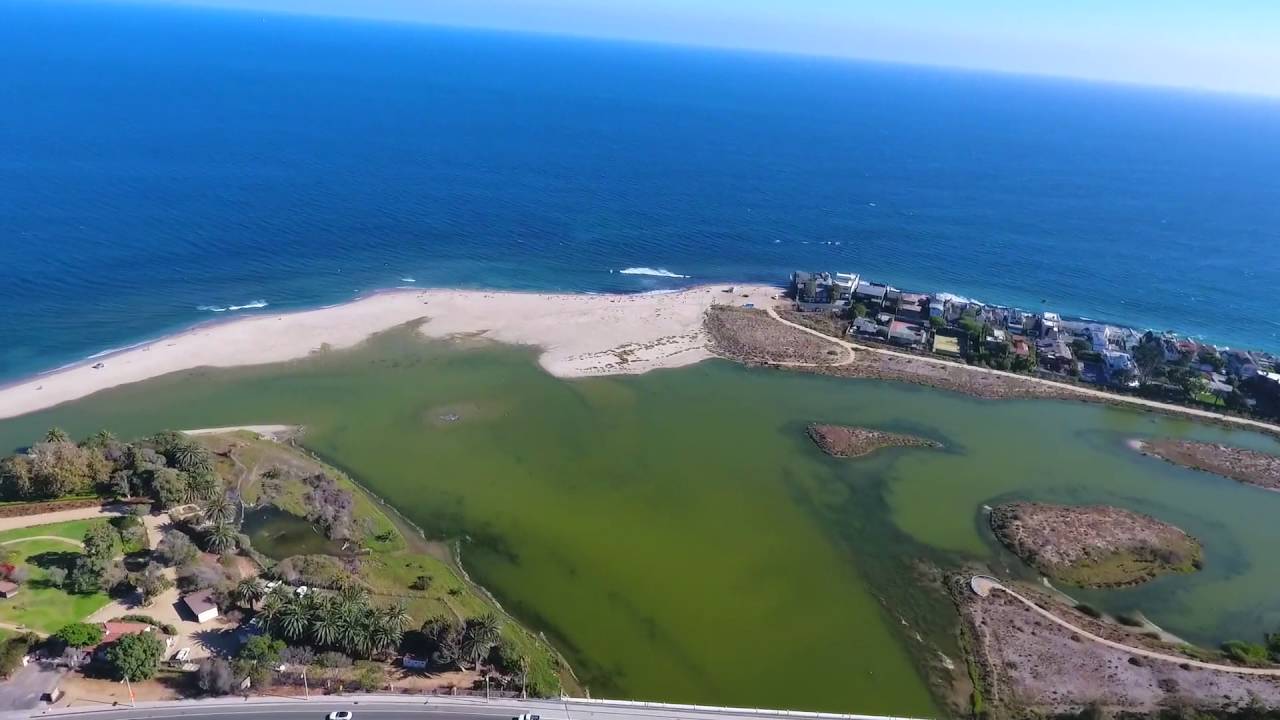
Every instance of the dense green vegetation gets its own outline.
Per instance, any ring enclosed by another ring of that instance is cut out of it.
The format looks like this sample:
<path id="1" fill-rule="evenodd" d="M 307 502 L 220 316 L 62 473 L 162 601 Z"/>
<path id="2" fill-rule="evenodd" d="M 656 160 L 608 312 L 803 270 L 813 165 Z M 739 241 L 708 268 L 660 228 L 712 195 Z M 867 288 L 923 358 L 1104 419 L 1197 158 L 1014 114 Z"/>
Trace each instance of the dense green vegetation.
<path id="1" fill-rule="evenodd" d="M 133 443 L 123 443 L 107 430 L 100 431 L 76 444 L 62 428 L 54 427 L 46 432 L 43 438 L 23 451 L 0 460 L 0 498 L 7 500 L 44 500 L 95 493 L 105 497 L 150 497 L 163 508 L 217 497 L 222 489 L 210 455 L 204 447 L 181 433 L 166 431 Z"/>

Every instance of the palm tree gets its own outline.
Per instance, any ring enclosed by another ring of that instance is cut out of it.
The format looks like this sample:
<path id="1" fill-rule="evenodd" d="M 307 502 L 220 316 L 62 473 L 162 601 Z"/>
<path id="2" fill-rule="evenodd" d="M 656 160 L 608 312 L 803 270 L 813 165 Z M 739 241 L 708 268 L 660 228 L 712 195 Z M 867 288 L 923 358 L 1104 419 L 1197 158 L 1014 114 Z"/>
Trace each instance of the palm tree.
<path id="1" fill-rule="evenodd" d="M 216 495 L 205 504 L 203 509 L 205 517 L 211 522 L 217 524 L 230 523 L 234 521 L 236 514 L 236 505 L 224 494 L 220 495 Z"/>
<path id="2" fill-rule="evenodd" d="M 233 590 L 232 595 L 236 602 L 242 606 L 251 609 L 254 605 L 265 597 L 266 593 L 265 588 L 257 578 L 249 577 L 240 580 Z"/>
<path id="3" fill-rule="evenodd" d="M 349 654 L 355 654 L 360 644 L 361 637 L 365 634 L 365 608 L 357 604 L 345 602 L 340 596 L 334 605 L 334 613 L 338 627 L 337 643 Z"/>
<path id="4" fill-rule="evenodd" d="M 295 641 L 301 638 L 307 631 L 309 624 L 308 609 L 304 603 L 294 600 L 284 603 L 279 613 L 278 624 L 281 632 L 287 639 Z"/>
<path id="5" fill-rule="evenodd" d="M 268 593 L 264 598 L 257 615 L 261 622 L 264 630 L 271 630 L 278 621 L 284 604 L 283 596 L 277 593 Z"/>
<path id="6" fill-rule="evenodd" d="M 206 537 L 206 545 L 209 551 L 213 552 L 222 553 L 234 547 L 236 540 L 236 529 L 228 523 L 218 523 L 211 529 Z"/>
<path id="7" fill-rule="evenodd" d="M 221 488 L 219 478 L 211 472 L 184 472 L 185 485 L 184 492 L 184 501 L 190 503 L 209 500 L 217 496 Z"/>
<path id="8" fill-rule="evenodd" d="M 368 642 L 371 655 L 380 655 L 398 647 L 403 637 L 403 632 L 398 630 L 386 613 L 376 613 L 368 626 Z"/>
<path id="9" fill-rule="evenodd" d="M 311 630 L 312 637 L 317 646 L 333 646 L 338 642 L 342 626 L 339 619 L 333 612 L 331 603 L 321 603 L 312 619 Z"/>
<path id="10" fill-rule="evenodd" d="M 492 648 L 499 640 L 501 628 L 501 622 L 493 613 L 487 613 L 479 617 L 468 620 L 464 632 L 462 644 L 462 659 L 472 662 L 476 670 L 480 669 L 481 664 L 486 660 Z"/>
<path id="11" fill-rule="evenodd" d="M 59 443 L 70 442 L 70 437 L 66 431 L 59 427 L 52 427 L 45 433 L 44 441 L 50 443 Z"/>
<path id="12" fill-rule="evenodd" d="M 384 609 L 382 614 L 384 619 L 392 630 L 401 636 L 412 625 L 412 619 L 403 603 L 396 603 Z"/>
<path id="13" fill-rule="evenodd" d="M 183 471 L 195 473 L 206 473 L 213 469 L 212 460 L 209 452 L 205 447 L 193 441 L 184 438 L 170 446 L 165 453 L 174 466 Z"/>
<path id="14" fill-rule="evenodd" d="M 106 429 L 102 429 L 90 436 L 85 442 L 86 446 L 99 449 L 105 449 L 110 445 L 117 442 L 116 436 Z"/>

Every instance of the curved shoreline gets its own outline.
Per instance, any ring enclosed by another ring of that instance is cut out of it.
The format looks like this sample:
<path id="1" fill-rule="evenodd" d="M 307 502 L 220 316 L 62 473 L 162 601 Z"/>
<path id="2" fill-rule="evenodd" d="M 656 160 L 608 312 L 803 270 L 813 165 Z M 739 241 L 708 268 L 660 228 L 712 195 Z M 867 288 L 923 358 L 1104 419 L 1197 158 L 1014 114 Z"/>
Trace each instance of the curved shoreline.
<path id="1" fill-rule="evenodd" d="M 285 362 L 327 350 L 353 347 L 375 334 L 412 322 L 421 322 L 420 332 L 426 337 L 442 339 L 463 335 L 478 335 L 495 341 L 543 348 L 539 362 L 549 373 L 561 377 L 641 373 L 654 369 L 687 365 L 710 357 L 702 324 L 703 312 L 713 304 L 768 303 L 779 289 L 763 285 L 739 286 L 732 294 L 721 285 L 695 287 L 669 293 L 611 295 L 530 293 L 437 289 L 396 289 L 376 292 L 348 303 L 288 313 L 262 313 L 199 324 L 181 332 L 0 386 L 0 420 L 60 405 L 106 389 L 198 367 L 233 367 Z"/>

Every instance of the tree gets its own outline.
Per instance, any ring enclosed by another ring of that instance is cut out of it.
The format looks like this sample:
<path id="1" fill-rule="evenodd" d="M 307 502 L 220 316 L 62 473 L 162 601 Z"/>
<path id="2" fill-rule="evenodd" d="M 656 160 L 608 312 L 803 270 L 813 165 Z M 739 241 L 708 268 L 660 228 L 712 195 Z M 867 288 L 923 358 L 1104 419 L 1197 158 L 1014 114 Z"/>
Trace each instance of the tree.
<path id="1" fill-rule="evenodd" d="M 234 674 L 230 665 L 225 659 L 210 657 L 199 661 L 197 669 L 197 683 L 201 690 L 211 695 L 226 695 L 231 693 L 235 686 Z"/>
<path id="2" fill-rule="evenodd" d="M 47 569 L 45 575 L 45 580 L 50 586 L 61 589 L 66 585 L 68 573 L 66 569 L 56 566 Z"/>
<path id="3" fill-rule="evenodd" d="M 101 429 L 85 440 L 83 444 L 86 448 L 92 448 L 100 450 L 105 450 L 118 443 L 116 436 L 106 429 Z"/>
<path id="4" fill-rule="evenodd" d="M 144 605 L 148 605 L 163 592 L 175 586 L 174 582 L 164 574 L 163 568 L 160 564 L 152 562 L 141 572 L 134 576 L 133 583 L 142 595 Z"/>
<path id="5" fill-rule="evenodd" d="M 210 529 L 205 539 L 207 549 L 212 552 L 220 553 L 229 551 L 235 547 L 236 539 L 236 529 L 228 523 L 218 523 Z"/>
<path id="6" fill-rule="evenodd" d="M 152 495 L 161 508 L 172 508 L 184 503 L 188 487 L 183 474 L 173 468 L 161 467 L 150 471 L 149 476 Z"/>
<path id="7" fill-rule="evenodd" d="M 189 563 L 199 555 L 199 551 L 186 534 L 178 530 L 171 529 L 164 533 L 155 551 L 157 559 L 171 566 L 180 566 Z"/>
<path id="8" fill-rule="evenodd" d="M 941 317 L 937 316 L 933 316 L 929 318 L 929 322 L 932 329 L 936 330 L 941 329 L 946 327 L 946 321 Z"/>
<path id="9" fill-rule="evenodd" d="M 30 457 L 26 455 L 14 455 L 0 460 L 0 497 L 7 499 L 25 499 L 30 497 L 34 494 L 33 479 L 33 464 Z"/>
<path id="10" fill-rule="evenodd" d="M 196 470 L 182 473 L 185 484 L 184 491 L 184 500 L 188 503 L 207 501 L 219 495 L 222 490 L 220 479 L 209 470 Z"/>
<path id="11" fill-rule="evenodd" d="M 497 617 L 490 612 L 477 618 L 468 619 L 463 632 L 461 652 L 463 660 L 471 662 L 476 670 L 480 669 L 481 664 L 488 658 L 490 652 L 500 637 L 501 624 Z"/>
<path id="12" fill-rule="evenodd" d="M 234 667 L 235 671 L 238 675 L 249 677 L 253 685 L 260 686 L 268 684 L 272 668 L 279 664 L 282 652 L 286 646 L 284 642 L 261 635 L 253 637 L 243 645 L 237 655 Z"/>
<path id="13" fill-rule="evenodd" d="M 1164 350 L 1162 341 L 1149 333 L 1133 352 L 1133 358 L 1136 365 L 1143 378 L 1150 378 L 1158 367 L 1164 362 Z"/>
<path id="14" fill-rule="evenodd" d="M 250 609 L 265 597 L 266 591 L 263 585 L 257 578 L 251 577 L 247 577 L 240 580 L 232 591 L 232 596 L 236 603 L 242 606 Z"/>
<path id="15" fill-rule="evenodd" d="M 85 556 L 104 567 L 121 552 L 120 534 L 108 522 L 98 522 L 87 527 L 83 540 Z"/>
<path id="16" fill-rule="evenodd" d="M 100 643 L 104 634 L 102 627 L 96 624 L 82 623 L 77 622 L 65 625 L 54 634 L 53 638 L 66 646 L 77 648 L 90 647 Z"/>
<path id="17" fill-rule="evenodd" d="M 279 612 L 276 623 L 282 635 L 290 640 L 295 641 L 303 637 L 309 627 L 309 610 L 301 600 L 295 599 L 285 603 Z"/>
<path id="18" fill-rule="evenodd" d="M 75 562 L 63 585 L 69 592 L 76 594 L 90 594 L 101 590 L 102 579 L 105 568 L 98 564 L 88 557 L 81 555 Z"/>
<path id="19" fill-rule="evenodd" d="M 49 443 L 70 443 L 71 439 L 67 432 L 61 428 L 56 426 L 50 428 L 46 433 L 44 437 L 44 442 Z"/>
<path id="20" fill-rule="evenodd" d="M 210 522 L 217 524 L 226 524 L 233 523 L 236 517 L 236 505 L 223 493 L 214 497 L 206 502 L 203 508 L 204 517 Z"/>
<path id="21" fill-rule="evenodd" d="M 154 676 L 157 670 L 165 648 L 164 643 L 155 632 L 145 632 L 126 635 L 114 643 L 107 651 L 107 661 L 115 677 L 119 679 L 127 678 L 132 681 L 147 680 Z"/>

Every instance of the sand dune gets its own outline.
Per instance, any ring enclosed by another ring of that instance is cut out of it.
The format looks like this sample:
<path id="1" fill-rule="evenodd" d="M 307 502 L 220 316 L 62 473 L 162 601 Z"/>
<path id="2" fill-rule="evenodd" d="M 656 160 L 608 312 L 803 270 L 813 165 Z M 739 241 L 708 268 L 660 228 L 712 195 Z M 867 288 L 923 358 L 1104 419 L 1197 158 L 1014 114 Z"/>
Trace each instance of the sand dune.
<path id="1" fill-rule="evenodd" d="M 446 290 L 412 290 L 383 292 L 343 305 L 297 313 L 262 315 L 199 327 L 90 362 L 24 380 L 0 390 L 0 418 L 13 417 L 61 404 L 106 389 L 196 367 L 229 367 L 279 362 L 304 357 L 326 346 L 335 349 L 354 346 L 371 335 L 414 320 L 425 319 L 420 331 L 432 338 L 472 333 L 501 342 L 537 346 L 543 349 L 540 362 L 548 372 L 561 377 L 640 373 L 659 368 L 682 366 L 710 358 L 702 325 L 702 313 L 712 304 L 768 303 L 778 288 L 739 285 L 735 293 L 726 292 L 727 284 L 667 293 L 621 295 L 539 294 Z"/>

